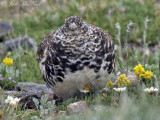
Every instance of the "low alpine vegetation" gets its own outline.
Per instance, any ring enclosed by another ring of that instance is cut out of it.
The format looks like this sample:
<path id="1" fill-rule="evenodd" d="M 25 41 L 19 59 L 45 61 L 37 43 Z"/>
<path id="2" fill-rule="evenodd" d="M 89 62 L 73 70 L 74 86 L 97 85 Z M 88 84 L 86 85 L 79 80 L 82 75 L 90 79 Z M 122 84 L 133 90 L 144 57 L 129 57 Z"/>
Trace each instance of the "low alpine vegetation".
<path id="1" fill-rule="evenodd" d="M 12 23 L 14 30 L 5 36 L 2 36 L 0 28 L 0 42 L 4 42 L 8 39 L 26 35 L 34 39 L 38 46 L 43 37 L 49 32 L 58 28 L 63 24 L 65 18 L 74 15 L 80 16 L 89 23 L 104 29 L 113 36 L 115 45 L 116 62 L 115 77 L 106 83 L 106 87 L 102 90 L 94 94 L 90 92 L 92 86 L 87 84 L 81 91 L 83 96 L 79 97 L 74 97 L 59 103 L 55 100 L 50 100 L 52 96 L 42 95 L 46 93 L 40 93 L 41 97 L 39 99 L 39 93 L 36 93 L 35 98 L 31 99 L 24 105 L 21 104 L 22 97 L 14 91 L 18 82 L 32 82 L 44 84 L 43 80 L 36 57 L 36 51 L 32 51 L 28 49 L 19 48 L 12 51 L 4 51 L 6 50 L 0 47 L 0 119 L 9 120 L 50 120 L 54 119 L 61 120 L 80 120 L 85 119 L 89 120 L 108 119 L 116 119 L 131 120 L 138 119 L 151 120 L 160 118 L 159 110 L 160 100 L 160 42 L 160 38 L 159 19 L 160 21 L 159 3 L 155 0 L 129 0 L 111 1 L 107 0 L 97 1 L 87 1 L 81 0 L 61 1 L 45 0 L 41 0 L 41 6 L 35 6 L 26 7 L 20 6 L 3 6 L 5 2 L 0 2 L 1 20 Z M 67 106 L 71 103 L 77 102 L 79 101 L 86 101 L 88 107 L 86 112 L 82 111 L 82 114 L 68 114 Z M 35 105 L 35 109 L 26 109 L 25 106 L 27 103 Z M 17 92 L 23 93 L 25 91 L 21 90 Z M 7 0 L 8 4 L 11 0 Z"/>

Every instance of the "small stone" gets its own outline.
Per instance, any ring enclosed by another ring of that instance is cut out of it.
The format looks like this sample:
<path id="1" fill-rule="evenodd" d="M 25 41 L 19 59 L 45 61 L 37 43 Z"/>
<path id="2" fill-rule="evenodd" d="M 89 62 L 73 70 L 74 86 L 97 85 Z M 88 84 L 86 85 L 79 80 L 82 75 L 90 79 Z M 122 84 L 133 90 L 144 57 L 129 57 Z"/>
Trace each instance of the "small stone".
<path id="1" fill-rule="evenodd" d="M 120 99 L 117 97 L 113 100 L 115 100 L 115 102 L 119 103 Z"/>
<path id="2" fill-rule="evenodd" d="M 27 109 L 37 109 L 33 100 L 33 98 L 39 99 L 37 100 L 40 101 L 41 97 L 42 96 L 36 95 L 29 95 L 27 96 L 22 98 L 19 103 L 22 104 L 22 108 Z"/>
<path id="3" fill-rule="evenodd" d="M 13 91 L 9 90 L 5 90 L 4 89 L 3 94 L 12 96 L 12 95 L 16 96 L 20 94 L 18 91 L 12 90 Z"/>
<path id="4" fill-rule="evenodd" d="M 16 85 L 16 89 L 19 90 L 21 90 L 29 93 L 32 94 L 38 93 L 40 94 L 44 93 L 42 94 L 53 94 L 53 91 L 50 89 L 46 87 L 46 85 L 34 83 L 32 82 L 20 82 Z"/>
<path id="5" fill-rule="evenodd" d="M 72 113 L 80 113 L 86 111 L 88 109 L 88 105 L 87 105 L 86 101 L 82 101 L 78 102 L 72 103 L 67 106 L 67 111 L 69 114 Z"/>
<path id="6" fill-rule="evenodd" d="M 133 85 L 137 85 L 139 82 L 136 75 L 134 73 L 130 72 L 129 71 L 127 77 L 130 81 L 132 86 Z"/>
<path id="7" fill-rule="evenodd" d="M 0 22 L 0 37 L 1 37 L 9 33 L 11 33 L 9 32 L 14 29 L 13 28 L 9 23 L 4 22 Z"/>
<path id="8" fill-rule="evenodd" d="M 35 41 L 31 38 L 26 36 L 20 36 L 20 37 L 13 39 L 7 40 L 2 43 L 4 48 L 8 51 L 12 51 L 19 48 L 25 48 L 23 49 L 27 48 L 32 50 L 36 50 L 36 45 Z"/>

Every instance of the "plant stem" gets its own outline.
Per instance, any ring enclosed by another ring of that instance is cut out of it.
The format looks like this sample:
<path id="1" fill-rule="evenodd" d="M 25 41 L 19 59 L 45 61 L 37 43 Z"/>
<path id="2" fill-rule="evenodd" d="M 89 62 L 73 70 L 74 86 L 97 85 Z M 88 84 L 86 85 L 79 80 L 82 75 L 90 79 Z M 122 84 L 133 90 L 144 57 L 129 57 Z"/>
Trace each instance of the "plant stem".
<path id="1" fill-rule="evenodd" d="M 128 76 L 128 44 L 127 46 L 128 40 L 127 41 L 128 37 L 128 33 L 129 34 L 131 29 L 134 28 L 134 25 L 132 21 L 130 21 L 126 28 L 126 34 L 125 38 L 126 42 L 125 41 L 126 54 L 127 54 L 126 57 L 127 61 L 126 59 L 127 65 L 126 64 L 127 69 L 126 76 Z"/>
<path id="2" fill-rule="evenodd" d="M 160 79 L 160 58 L 159 60 L 159 81 Z"/>
<path id="3" fill-rule="evenodd" d="M 143 60 L 143 64 L 146 64 L 146 58 L 145 51 L 147 50 L 147 46 L 146 42 L 147 34 L 148 25 L 150 22 L 150 21 L 147 17 L 144 24 L 144 26 L 145 26 L 143 34 L 143 45 L 144 49 L 143 47 L 144 52 L 143 50 L 144 53 L 142 58 Z"/>
<path id="4" fill-rule="evenodd" d="M 126 34 L 126 38 L 125 36 L 126 40 L 125 46 L 126 52 L 126 60 L 127 66 L 126 64 L 127 69 L 126 76 L 128 76 L 128 45 L 127 44 L 128 40 L 127 40 L 129 32 L 127 30 Z"/>

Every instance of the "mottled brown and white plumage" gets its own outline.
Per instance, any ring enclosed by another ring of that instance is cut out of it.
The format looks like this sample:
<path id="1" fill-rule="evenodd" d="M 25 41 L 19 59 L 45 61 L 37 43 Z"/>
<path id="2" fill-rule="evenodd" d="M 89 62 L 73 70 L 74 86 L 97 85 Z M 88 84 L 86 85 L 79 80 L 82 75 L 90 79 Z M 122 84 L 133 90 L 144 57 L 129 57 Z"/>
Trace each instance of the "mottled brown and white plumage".
<path id="1" fill-rule="evenodd" d="M 42 74 L 47 86 L 51 88 L 56 95 L 61 98 L 66 99 L 75 95 L 79 91 L 83 89 L 85 85 L 90 85 L 93 92 L 100 90 L 105 87 L 106 83 L 110 80 L 111 73 L 113 73 L 115 66 L 115 60 L 114 45 L 112 37 L 108 33 L 101 29 L 92 25 L 88 24 L 81 18 L 77 16 L 72 16 L 66 19 L 65 18 L 65 23 L 58 29 L 49 33 L 42 41 L 39 47 L 37 52 L 38 56 L 38 60 Z"/>

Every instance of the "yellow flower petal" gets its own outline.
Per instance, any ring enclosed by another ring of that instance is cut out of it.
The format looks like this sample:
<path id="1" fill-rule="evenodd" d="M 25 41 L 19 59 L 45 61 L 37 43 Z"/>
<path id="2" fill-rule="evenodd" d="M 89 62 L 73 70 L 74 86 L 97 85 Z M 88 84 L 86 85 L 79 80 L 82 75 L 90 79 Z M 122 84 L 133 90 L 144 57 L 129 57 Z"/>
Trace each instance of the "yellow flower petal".
<path id="1" fill-rule="evenodd" d="M 116 81 L 118 85 L 118 88 L 126 86 L 130 84 L 130 82 L 126 76 L 127 75 L 123 74 L 119 76 Z"/>
<path id="2" fill-rule="evenodd" d="M 115 84 L 110 81 L 106 84 L 110 87 L 111 87 Z"/>
<path id="3" fill-rule="evenodd" d="M 88 84 L 84 86 L 84 90 L 90 91 L 91 88 L 90 85 L 88 85 Z"/>
<path id="4" fill-rule="evenodd" d="M 140 75 L 145 72 L 145 71 L 141 64 L 139 64 L 133 68 L 134 71 L 137 76 L 142 77 Z"/>
<path id="5" fill-rule="evenodd" d="M 6 57 L 3 61 L 3 63 L 6 65 L 4 66 L 9 66 L 13 64 L 13 59 L 9 58 Z"/>
<path id="6" fill-rule="evenodd" d="M 145 79 L 149 79 L 150 81 L 151 77 L 155 76 L 154 75 L 153 72 L 147 70 L 144 74 L 143 76 Z"/>

